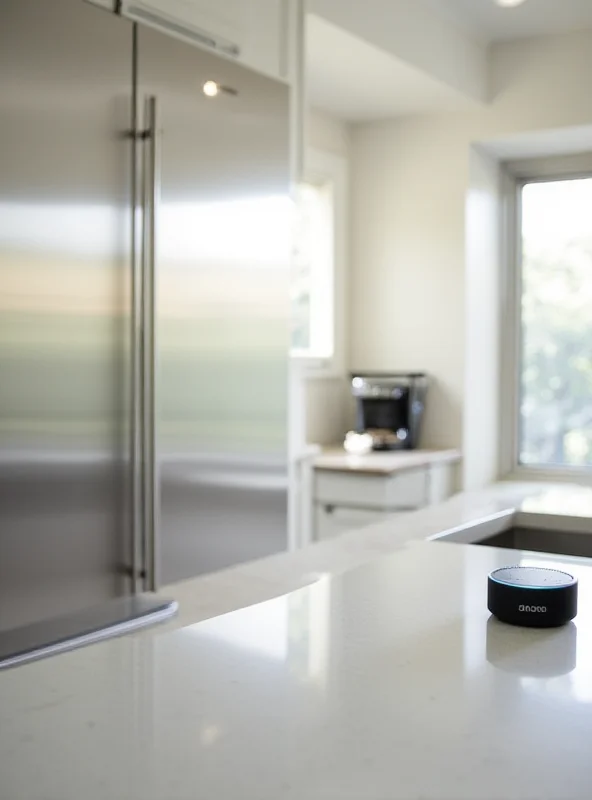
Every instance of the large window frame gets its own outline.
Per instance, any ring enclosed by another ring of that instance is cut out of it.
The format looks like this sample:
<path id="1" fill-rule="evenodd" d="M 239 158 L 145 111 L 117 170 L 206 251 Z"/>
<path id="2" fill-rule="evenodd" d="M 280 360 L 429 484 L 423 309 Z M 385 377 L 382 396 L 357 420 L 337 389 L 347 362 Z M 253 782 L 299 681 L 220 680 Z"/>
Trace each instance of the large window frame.
<path id="1" fill-rule="evenodd" d="M 569 180 L 592 177 L 592 153 L 578 153 L 569 155 L 511 161 L 503 165 L 501 178 L 502 224 L 501 235 L 502 249 L 500 328 L 500 435 L 499 470 L 501 477 L 522 480 L 566 482 L 592 484 L 592 467 L 582 466 L 527 465 L 520 463 L 520 420 L 522 353 L 522 232 L 521 201 L 523 187 L 528 184 L 553 180 Z"/>

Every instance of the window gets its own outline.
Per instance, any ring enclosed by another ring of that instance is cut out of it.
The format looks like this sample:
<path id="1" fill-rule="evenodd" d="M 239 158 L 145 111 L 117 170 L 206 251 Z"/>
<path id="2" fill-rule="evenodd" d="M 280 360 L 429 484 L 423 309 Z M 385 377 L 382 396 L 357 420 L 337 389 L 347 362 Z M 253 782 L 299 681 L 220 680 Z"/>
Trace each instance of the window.
<path id="1" fill-rule="evenodd" d="M 577 177 L 523 182 L 519 192 L 519 270 L 517 310 L 520 316 L 519 337 L 517 460 L 522 467 L 573 468 L 592 467 L 592 178 Z"/>
<path id="2" fill-rule="evenodd" d="M 306 183 L 299 186 L 296 238 L 292 282 L 292 355 L 318 358 L 330 358 L 333 354 L 334 307 L 333 286 L 334 280 L 333 221 L 333 183 L 327 180 L 320 183 Z"/>
<path id="3" fill-rule="evenodd" d="M 307 368 L 311 374 L 337 374 L 342 367 L 343 353 L 344 266 L 346 245 L 346 160 L 335 155 L 310 150 L 306 156 L 305 181 L 300 185 L 297 200 L 297 221 L 292 281 L 292 356 Z"/>

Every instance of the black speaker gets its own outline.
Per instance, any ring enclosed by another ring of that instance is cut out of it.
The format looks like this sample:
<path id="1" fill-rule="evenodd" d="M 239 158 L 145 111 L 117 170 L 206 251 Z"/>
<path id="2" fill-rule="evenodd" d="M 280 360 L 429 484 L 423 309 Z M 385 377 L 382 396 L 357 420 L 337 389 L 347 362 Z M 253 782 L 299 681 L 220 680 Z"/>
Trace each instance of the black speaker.
<path id="1" fill-rule="evenodd" d="M 488 576 L 488 610 L 500 620 L 510 624 L 531 627 L 556 627 L 571 621 L 577 615 L 577 579 L 570 574 L 556 569 L 520 566 L 510 566 L 495 570 Z"/>

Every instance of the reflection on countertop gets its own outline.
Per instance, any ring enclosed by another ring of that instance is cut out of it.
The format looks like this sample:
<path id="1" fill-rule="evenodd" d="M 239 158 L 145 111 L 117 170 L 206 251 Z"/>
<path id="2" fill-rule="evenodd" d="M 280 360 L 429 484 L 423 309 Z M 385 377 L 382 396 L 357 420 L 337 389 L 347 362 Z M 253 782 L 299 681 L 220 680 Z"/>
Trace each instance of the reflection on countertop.
<path id="1" fill-rule="evenodd" d="M 4 673 L 0 682 L 0 797 L 7 800 L 134 798 L 149 800 L 200 798 L 280 800 L 352 797 L 376 800 L 464 798 L 468 800 L 535 798 L 590 798 L 589 743 L 592 737 L 592 567 L 584 560 L 563 560 L 516 552 L 511 557 L 522 564 L 560 564 L 577 575 L 580 583 L 580 611 L 573 625 L 543 634 L 490 621 L 486 600 L 487 572 L 508 562 L 507 551 L 438 542 L 416 542 L 385 558 L 285 596 L 180 630 L 151 637 L 126 637 Z"/>
<path id="2" fill-rule="evenodd" d="M 486 634 L 486 655 L 488 662 L 495 667 L 524 677 L 541 678 L 550 678 L 568 674 L 575 669 L 577 662 L 577 626 L 572 622 L 557 628 L 525 628 L 508 625 L 491 616 L 487 621 Z"/>

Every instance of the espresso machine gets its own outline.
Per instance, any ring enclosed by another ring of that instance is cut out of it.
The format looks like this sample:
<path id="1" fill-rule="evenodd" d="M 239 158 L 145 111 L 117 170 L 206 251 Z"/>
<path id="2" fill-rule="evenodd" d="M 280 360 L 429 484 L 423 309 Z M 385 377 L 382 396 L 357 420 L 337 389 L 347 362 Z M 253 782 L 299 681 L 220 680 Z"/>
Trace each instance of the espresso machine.
<path id="1" fill-rule="evenodd" d="M 413 449 L 418 447 L 427 390 L 428 380 L 426 373 L 357 373 L 351 375 L 351 391 L 356 400 L 356 434 L 363 435 L 366 441 L 371 442 L 372 450 L 386 450 Z"/>

